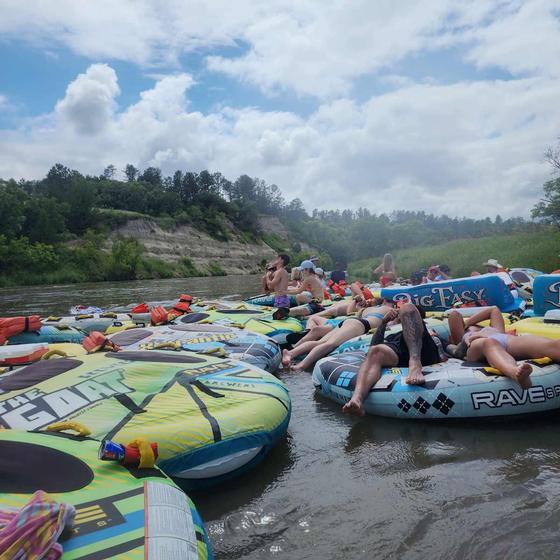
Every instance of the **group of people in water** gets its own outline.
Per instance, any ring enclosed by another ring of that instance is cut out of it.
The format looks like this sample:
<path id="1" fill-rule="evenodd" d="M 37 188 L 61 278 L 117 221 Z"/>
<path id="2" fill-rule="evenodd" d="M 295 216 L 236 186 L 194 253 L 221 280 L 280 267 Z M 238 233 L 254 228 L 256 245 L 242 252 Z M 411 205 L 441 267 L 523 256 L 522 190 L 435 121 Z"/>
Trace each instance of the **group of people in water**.
<path id="1" fill-rule="evenodd" d="M 421 385 L 426 382 L 422 368 L 456 358 L 472 362 L 487 362 L 490 366 L 519 384 L 522 389 L 530 389 L 532 367 L 529 363 L 517 361 L 546 357 L 560 362 L 560 341 L 533 335 L 518 336 L 507 332 L 501 311 L 496 307 L 487 307 L 466 319 L 457 311 L 451 310 L 448 315 L 449 339 L 443 339 L 426 325 L 424 309 L 409 302 L 397 302 L 375 297 L 368 288 L 356 283 L 349 285 L 353 297 L 322 308 L 323 287 L 314 262 L 305 259 L 299 267 L 303 275 L 298 285 L 290 285 L 290 276 L 286 268 L 290 257 L 280 253 L 263 278 L 263 288 L 275 294 L 275 308 L 284 310 L 282 316 L 309 317 L 302 337 L 294 343 L 292 348 L 283 350 L 282 362 L 284 367 L 297 371 L 310 370 L 318 360 L 328 355 L 345 342 L 374 330 L 370 345 L 359 371 L 353 396 L 343 407 L 344 412 L 361 416 L 364 412 L 362 404 L 371 389 L 379 379 L 383 368 L 394 367 L 409 368 L 405 381 L 408 385 Z M 393 283 L 397 280 L 393 258 L 388 253 L 375 271 L 380 275 L 381 286 Z M 449 278 L 449 268 L 433 265 L 427 271 L 421 282 L 436 282 Z M 484 263 L 489 274 L 505 270 L 496 259 L 490 259 Z M 289 309 L 290 295 L 295 296 L 298 305 Z M 488 320 L 490 326 L 480 326 Z M 294 361 L 301 356 L 305 356 L 298 362 Z M 390 329 L 398 324 L 399 329 Z"/>

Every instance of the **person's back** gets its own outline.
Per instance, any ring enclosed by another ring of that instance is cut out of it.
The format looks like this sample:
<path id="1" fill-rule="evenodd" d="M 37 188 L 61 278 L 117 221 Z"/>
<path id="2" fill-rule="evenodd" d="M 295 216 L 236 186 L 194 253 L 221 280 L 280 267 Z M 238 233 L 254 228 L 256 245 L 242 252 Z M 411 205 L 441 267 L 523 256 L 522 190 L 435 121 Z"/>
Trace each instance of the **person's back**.
<path id="1" fill-rule="evenodd" d="M 333 283 L 337 284 L 341 282 L 342 281 L 346 281 L 346 273 L 344 272 L 342 263 L 337 263 L 335 264 L 335 268 L 330 274 L 330 279 Z"/>

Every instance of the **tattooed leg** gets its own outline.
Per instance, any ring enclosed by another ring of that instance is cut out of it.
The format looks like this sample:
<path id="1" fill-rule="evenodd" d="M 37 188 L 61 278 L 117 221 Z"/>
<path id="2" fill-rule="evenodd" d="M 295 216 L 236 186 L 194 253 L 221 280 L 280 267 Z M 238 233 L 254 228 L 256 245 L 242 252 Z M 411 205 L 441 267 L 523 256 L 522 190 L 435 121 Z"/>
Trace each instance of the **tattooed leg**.
<path id="1" fill-rule="evenodd" d="M 407 384 L 414 385 L 419 385 L 424 383 L 425 379 L 422 371 L 421 356 L 424 327 L 423 321 L 418 310 L 414 305 L 407 303 L 400 308 L 399 313 L 403 331 L 403 337 L 409 352 L 409 373 L 406 379 Z"/>

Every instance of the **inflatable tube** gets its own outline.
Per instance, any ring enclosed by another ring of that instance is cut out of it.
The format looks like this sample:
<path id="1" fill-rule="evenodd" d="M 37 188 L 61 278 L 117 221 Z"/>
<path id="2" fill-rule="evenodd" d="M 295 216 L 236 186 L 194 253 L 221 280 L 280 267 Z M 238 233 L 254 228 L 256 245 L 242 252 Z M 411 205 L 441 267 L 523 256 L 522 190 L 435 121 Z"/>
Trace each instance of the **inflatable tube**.
<path id="1" fill-rule="evenodd" d="M 522 390 L 518 384 L 503 376 L 495 375 L 493 369 L 480 364 L 467 363 L 452 359 L 447 362 L 423 368 L 427 383 L 422 386 L 410 386 L 402 383 L 408 372 L 407 368 L 385 368 L 378 383 L 373 387 L 364 403 L 366 413 L 376 415 L 406 419 L 425 419 L 432 420 L 454 418 L 478 418 L 519 415 L 544 412 L 560 408 L 560 365 L 556 363 L 542 363 L 538 360 L 528 362 L 533 365 L 532 381 L 534 386 L 528 390 Z M 315 366 L 312 377 L 314 386 L 319 393 L 342 405 L 350 399 L 355 386 L 357 372 L 365 357 L 364 352 L 351 352 L 322 359 Z"/>
<path id="2" fill-rule="evenodd" d="M 514 298 L 510 290 L 497 274 L 487 274 L 478 276 L 424 284 L 408 287 L 390 287 L 381 289 L 381 297 L 394 301 L 411 301 L 415 304 L 420 305 L 427 311 L 443 311 L 451 308 L 457 303 L 476 303 L 482 301 L 487 305 L 495 305 L 505 312 L 510 312 L 524 307 L 524 302 L 519 298 Z"/>
<path id="3" fill-rule="evenodd" d="M 180 325 L 207 324 L 213 324 L 225 326 L 234 326 L 241 327 L 251 332 L 268 336 L 280 344 L 284 344 L 286 340 L 286 336 L 291 333 L 303 331 L 303 325 L 297 318 L 288 318 L 281 320 L 274 320 L 270 312 L 251 310 L 221 310 L 187 314 L 176 319 L 174 323 Z"/>
<path id="4" fill-rule="evenodd" d="M 40 331 L 26 332 L 13 336 L 8 339 L 8 344 L 31 344 L 43 342 L 50 343 L 81 343 L 86 333 L 72 327 L 61 326 L 45 325 L 38 330 Z"/>
<path id="5" fill-rule="evenodd" d="M 218 352 L 225 356 L 246 362 L 271 372 L 276 371 L 280 363 L 281 353 L 278 344 L 269 338 L 255 333 L 220 325 L 209 325 L 174 324 L 166 326 L 130 329 L 108 336 L 110 340 L 122 348 L 128 350 L 175 349 L 170 347 L 176 346 L 180 349 L 193 352 L 208 353 Z"/>
<path id="6" fill-rule="evenodd" d="M 560 311 L 548 311 L 544 317 L 533 317 L 522 319 L 516 322 L 512 323 L 512 327 L 519 335 L 528 334 L 545 337 L 552 339 L 560 339 Z"/>
<path id="7" fill-rule="evenodd" d="M 509 274 L 515 284 L 520 296 L 527 301 L 531 300 L 533 296 L 533 287 L 534 279 L 539 276 L 544 274 L 543 272 L 528 268 L 513 268 L 509 270 Z"/>
<path id="8" fill-rule="evenodd" d="M 211 549 L 203 523 L 192 501 L 157 469 L 138 469 L 100 460 L 98 456 L 99 442 L 84 438 L 54 434 L 30 433 L 13 430 L 0 430 L 0 455 L 2 459 L 2 475 L 0 479 L 0 502 L 3 508 L 20 509 L 29 502 L 34 492 L 38 490 L 46 491 L 49 498 L 58 503 L 67 503 L 75 507 L 74 531 L 67 531 L 69 537 L 60 540 L 63 550 L 62 559 L 156 559 L 179 558 L 189 560 L 207 560 L 212 558 Z"/>
<path id="9" fill-rule="evenodd" d="M 560 274 L 555 275 L 551 274 L 545 274 L 534 279 L 533 286 L 533 295 L 534 313 L 538 316 L 542 316 L 548 311 L 560 309 Z"/>
<path id="10" fill-rule="evenodd" d="M 55 326 L 71 327 L 82 331 L 87 334 L 96 331 L 104 333 L 115 323 L 124 323 L 132 321 L 130 315 L 122 313 L 105 312 L 101 313 L 84 314 L 72 316 L 61 316 L 63 317 L 52 316 L 42 319 L 42 325 Z"/>
<path id="11" fill-rule="evenodd" d="M 253 305 L 269 307 L 274 307 L 274 302 L 275 296 L 269 294 L 267 295 L 261 295 L 252 297 L 245 300 L 244 299 L 245 303 Z M 290 307 L 294 307 L 298 305 L 296 299 L 295 295 L 290 295 Z"/>
<path id="12" fill-rule="evenodd" d="M 353 338 L 342 344 L 331 353 L 331 355 L 357 351 L 367 352 L 371 344 L 372 334 L 366 334 Z M 449 336 L 449 331 L 446 322 L 435 318 L 429 318 L 425 320 L 425 322 L 429 329 L 435 331 L 440 338 L 444 340 L 447 340 Z M 402 331 L 402 326 L 398 324 L 387 328 L 386 331 L 386 335 L 393 334 Z"/>
<path id="13" fill-rule="evenodd" d="M 9 366 L 15 366 L 30 363 L 38 360 L 48 352 L 49 346 L 47 343 L 38 343 L 36 344 L 26 344 L 7 346 L 0 346 L 0 366 L 4 367 Z"/>
<path id="14" fill-rule="evenodd" d="M 199 487 L 240 473 L 257 463 L 286 432 L 291 412 L 290 396 L 283 383 L 267 372 L 242 362 L 185 352 L 140 351 L 135 352 L 122 351 L 88 355 L 75 358 L 54 358 L 17 369 L 0 377 L 0 425 L 6 428 L 43 431 L 50 424 L 63 420 L 77 420 L 91 430 L 92 437 L 98 440 L 109 438 L 122 444 L 140 437 L 158 443 L 160 452 L 158 464 L 168 475 L 184 478 L 186 485 Z"/>

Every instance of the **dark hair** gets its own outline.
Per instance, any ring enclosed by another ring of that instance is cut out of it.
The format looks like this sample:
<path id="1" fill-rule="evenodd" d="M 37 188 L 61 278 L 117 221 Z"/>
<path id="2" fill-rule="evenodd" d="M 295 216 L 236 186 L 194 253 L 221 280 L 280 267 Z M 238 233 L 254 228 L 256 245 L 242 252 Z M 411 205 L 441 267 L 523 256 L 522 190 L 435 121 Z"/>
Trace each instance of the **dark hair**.
<path id="1" fill-rule="evenodd" d="M 446 274 L 450 272 L 450 269 L 448 265 L 442 264 L 444 265 L 440 265 L 439 270 L 445 274 Z"/>
<path id="2" fill-rule="evenodd" d="M 420 271 L 416 271 L 411 274 L 411 280 L 422 280 L 423 276 L 422 272 Z"/>
<path id="3" fill-rule="evenodd" d="M 290 261 L 290 259 L 289 255 L 281 253 L 277 255 L 279 256 L 278 257 L 282 259 L 284 267 L 285 266 L 287 266 Z"/>

